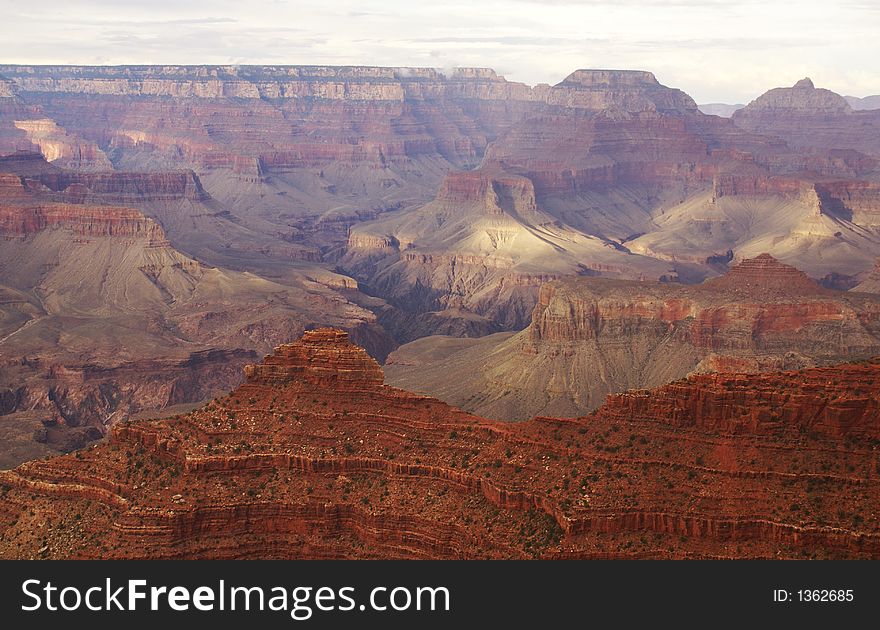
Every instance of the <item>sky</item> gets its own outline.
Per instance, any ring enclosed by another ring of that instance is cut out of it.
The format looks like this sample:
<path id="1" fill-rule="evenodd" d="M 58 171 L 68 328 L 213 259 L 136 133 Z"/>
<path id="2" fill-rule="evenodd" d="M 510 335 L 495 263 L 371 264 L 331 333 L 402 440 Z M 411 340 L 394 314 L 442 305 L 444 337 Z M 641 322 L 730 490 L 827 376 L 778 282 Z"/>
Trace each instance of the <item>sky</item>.
<path id="1" fill-rule="evenodd" d="M 664 85 L 681 88 L 700 102 L 747 103 L 771 87 L 788 86 L 809 75 L 816 85 L 847 95 L 863 96 L 880 92 L 880 0 L 400 0 L 0 0 L 0 64 L 318 64 L 451 67 L 462 66 L 491 67 L 508 79 L 530 84 L 558 82 L 577 68 L 650 69 Z"/>

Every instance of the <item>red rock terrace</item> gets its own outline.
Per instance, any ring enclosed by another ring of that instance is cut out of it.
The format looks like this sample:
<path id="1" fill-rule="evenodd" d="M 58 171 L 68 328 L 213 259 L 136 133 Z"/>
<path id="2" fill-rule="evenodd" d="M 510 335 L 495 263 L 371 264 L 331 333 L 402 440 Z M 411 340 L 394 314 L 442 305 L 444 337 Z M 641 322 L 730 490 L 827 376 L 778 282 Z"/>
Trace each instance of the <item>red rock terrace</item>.
<path id="1" fill-rule="evenodd" d="M 109 440 L 79 453 L 28 463 L 0 476 L 0 556 L 8 558 L 487 558 L 880 557 L 880 462 L 880 361 L 773 374 L 696 376 L 655 390 L 613 396 L 595 413 L 575 420 L 540 418 L 514 425 L 484 420 L 432 399 L 382 385 L 380 367 L 339 330 L 314 330 L 248 369 L 245 385 L 185 416 L 115 425 Z"/>

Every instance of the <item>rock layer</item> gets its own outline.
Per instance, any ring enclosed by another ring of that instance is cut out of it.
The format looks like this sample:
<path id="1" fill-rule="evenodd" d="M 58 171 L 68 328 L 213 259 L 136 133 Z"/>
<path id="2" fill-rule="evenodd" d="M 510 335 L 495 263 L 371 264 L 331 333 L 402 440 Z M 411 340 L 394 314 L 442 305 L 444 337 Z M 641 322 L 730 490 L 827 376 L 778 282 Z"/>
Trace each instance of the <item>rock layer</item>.
<path id="1" fill-rule="evenodd" d="M 123 203 L 132 199 L 156 209 L 178 203 L 197 207 L 205 198 L 193 173 L 82 173 L 62 169 L 30 151 L 0 158 L 0 402 L 0 424 L 9 429 L 0 445 L 0 465 L 18 464 L 39 445 L 68 452 L 102 436 L 113 422 L 140 413 L 199 402 L 240 383 L 243 364 L 319 320 L 344 326 L 382 358 L 391 342 L 370 313 L 342 297 L 348 286 L 337 274 L 312 270 L 308 277 L 289 267 L 284 283 L 274 282 L 254 274 L 207 265 L 175 249 L 158 221 Z"/>
<path id="2" fill-rule="evenodd" d="M 399 348 L 387 359 L 390 383 L 426 393 L 484 415 L 511 420 L 523 420 L 538 414 L 575 415 L 595 409 L 610 392 L 661 385 L 695 372 L 712 371 L 751 372 L 830 364 L 854 358 L 867 358 L 880 353 L 880 301 L 874 296 L 826 290 L 796 269 L 765 255 L 737 263 L 726 275 L 692 286 L 669 283 L 626 282 L 595 278 L 567 279 L 542 286 L 530 325 L 517 335 L 487 337 L 445 352 L 442 338 L 427 338 Z M 451 370 L 465 377 L 458 379 L 444 378 Z"/>
<path id="3" fill-rule="evenodd" d="M 880 126 L 880 113 L 876 110 L 854 111 L 844 97 L 825 89 L 815 88 L 810 79 L 803 79 L 790 88 L 778 88 L 770 90 L 733 114 L 735 124 L 744 129 L 769 133 L 783 138 L 794 146 L 842 149 L 853 149 L 874 156 L 880 155 L 880 141 L 877 131 Z"/>
<path id="4" fill-rule="evenodd" d="M 592 416 L 573 420 L 542 418 L 514 425 L 483 420 L 436 401 L 377 383 L 378 366 L 337 331 L 321 330 L 272 354 L 242 387 L 194 412 L 170 419 L 117 424 L 109 441 L 76 454 L 28 464 L 0 475 L 0 556 L 24 558 L 437 558 L 880 557 L 880 529 L 876 507 L 880 498 L 875 452 L 880 365 L 876 362 L 769 375 L 700 376 L 651 392 L 616 396 Z"/>

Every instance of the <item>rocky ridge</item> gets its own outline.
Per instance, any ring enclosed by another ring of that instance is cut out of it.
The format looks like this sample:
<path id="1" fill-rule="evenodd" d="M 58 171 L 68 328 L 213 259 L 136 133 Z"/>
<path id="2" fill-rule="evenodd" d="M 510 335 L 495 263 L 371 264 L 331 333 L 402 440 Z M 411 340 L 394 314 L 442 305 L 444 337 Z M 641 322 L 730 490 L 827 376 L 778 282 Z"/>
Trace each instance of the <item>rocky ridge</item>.
<path id="1" fill-rule="evenodd" d="M 513 425 L 483 420 L 431 399 L 381 385 L 378 366 L 336 330 L 317 330 L 267 358 L 238 390 L 184 416 L 116 425 L 109 441 L 75 454 L 27 464 L 0 475 L 0 556 L 24 558 L 487 558 L 880 557 L 880 527 L 873 507 L 880 500 L 876 454 L 880 364 L 870 362 L 779 374 L 698 376 L 652 392 L 612 396 L 598 412 L 575 420 L 544 418 Z"/>

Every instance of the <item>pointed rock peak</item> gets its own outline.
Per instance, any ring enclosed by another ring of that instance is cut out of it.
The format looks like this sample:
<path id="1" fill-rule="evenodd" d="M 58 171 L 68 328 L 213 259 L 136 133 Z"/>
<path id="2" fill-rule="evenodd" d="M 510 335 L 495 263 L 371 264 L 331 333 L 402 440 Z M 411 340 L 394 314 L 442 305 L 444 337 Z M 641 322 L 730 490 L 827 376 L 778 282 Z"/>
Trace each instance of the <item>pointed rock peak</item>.
<path id="1" fill-rule="evenodd" d="M 754 258 L 742 260 L 737 267 L 739 267 L 757 264 L 771 266 L 779 266 L 793 268 L 781 262 L 770 254 L 768 253 L 762 253 Z"/>
<path id="2" fill-rule="evenodd" d="M 716 289 L 733 290 L 750 293 L 760 293 L 771 292 L 785 295 L 824 292 L 825 290 L 803 272 L 794 267 L 781 262 L 769 254 L 763 253 L 756 257 L 743 260 L 733 267 L 724 276 L 711 280 L 707 283 Z"/>
<path id="3" fill-rule="evenodd" d="M 793 87 L 795 88 L 808 89 L 816 89 L 811 79 L 807 77 L 807 78 L 802 79 L 796 83 Z"/>
<path id="4" fill-rule="evenodd" d="M 321 328 L 305 332 L 299 340 L 277 347 L 272 354 L 265 357 L 262 363 L 244 367 L 248 385 L 266 385 L 273 386 L 294 385 L 338 391 L 367 391 L 383 387 L 384 375 L 378 363 L 362 348 L 350 342 L 347 332 L 331 328 Z"/>

